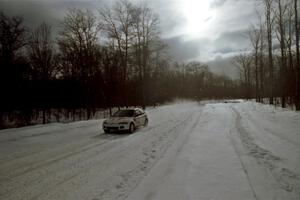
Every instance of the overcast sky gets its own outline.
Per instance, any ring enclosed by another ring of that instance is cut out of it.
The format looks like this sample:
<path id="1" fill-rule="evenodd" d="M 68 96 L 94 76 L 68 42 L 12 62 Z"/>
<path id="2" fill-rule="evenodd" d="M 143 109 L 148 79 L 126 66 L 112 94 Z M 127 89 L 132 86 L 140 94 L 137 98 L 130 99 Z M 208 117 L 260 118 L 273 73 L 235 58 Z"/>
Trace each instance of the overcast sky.
<path id="1" fill-rule="evenodd" d="M 179 62 L 184 62 L 192 60 L 198 60 L 203 62 L 207 62 L 216 70 L 223 73 L 228 74 L 230 62 L 228 62 L 229 58 L 241 51 L 245 51 L 249 50 L 249 41 L 245 34 L 251 23 L 257 25 L 258 19 L 256 12 L 258 6 L 255 0 L 147 0 L 148 4 L 159 14 L 161 23 L 160 24 L 163 39 L 168 43 L 172 57 Z M 0 0 L 0 8 L 5 14 L 12 15 L 22 15 L 27 26 L 34 27 L 44 21 L 50 24 L 54 27 L 58 27 L 59 22 L 63 17 L 68 8 L 75 8 L 89 9 L 96 12 L 105 5 L 109 5 L 114 0 L 33 0 L 8 0 L 6 1 Z"/>

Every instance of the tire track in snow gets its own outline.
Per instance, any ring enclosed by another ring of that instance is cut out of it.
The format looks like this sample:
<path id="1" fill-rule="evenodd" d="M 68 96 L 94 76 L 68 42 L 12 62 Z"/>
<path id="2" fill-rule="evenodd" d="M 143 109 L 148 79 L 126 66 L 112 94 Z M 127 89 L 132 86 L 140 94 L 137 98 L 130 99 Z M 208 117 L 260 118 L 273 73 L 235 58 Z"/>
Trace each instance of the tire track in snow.
<path id="1" fill-rule="evenodd" d="M 56 156 L 49 156 L 50 158 L 39 162 L 33 161 L 30 163 L 25 164 L 21 166 L 11 167 L 13 168 L 5 167 L 3 168 L 9 169 L 8 173 L 2 172 L 6 174 L 7 179 L 13 179 L 31 172 L 60 161 L 68 158 L 75 155 L 83 153 L 90 150 L 91 149 L 98 147 L 108 142 L 109 141 L 103 141 L 101 142 L 89 143 L 77 148 L 76 147 L 72 150 L 67 153 L 60 154 L 59 151 L 51 152 Z M 1 177 L 5 177 L 5 175 L 1 173 L 0 175 Z M 47 158 L 48 156 L 43 155 Z M 66 150 L 65 148 L 64 151 Z"/>
<path id="2" fill-rule="evenodd" d="M 151 174 L 151 170 L 161 164 L 160 162 L 165 163 L 169 163 L 164 167 L 163 172 L 160 176 L 161 180 L 166 179 L 164 178 L 168 176 L 172 173 L 173 169 L 171 166 L 178 164 L 173 161 L 175 160 L 182 151 L 191 135 L 199 123 L 200 118 L 204 115 L 203 110 L 202 110 L 198 113 L 196 113 L 192 115 L 189 119 L 184 122 L 183 121 L 184 125 L 185 126 L 175 127 L 176 137 L 172 139 L 169 143 L 168 147 L 164 149 L 162 154 L 160 154 L 160 159 L 157 160 L 151 167 L 149 171 L 146 175 L 145 178 L 147 178 L 149 173 Z M 131 193 L 135 191 L 139 186 L 139 183 L 143 181 L 144 180 L 140 180 L 130 192 L 130 193 L 131 194 L 127 193 L 125 200 L 131 200 L 132 195 Z M 155 190 L 152 190 L 143 198 L 140 197 L 140 199 L 156 199 L 155 196 Z M 154 171 L 156 170 L 155 168 Z"/>
<path id="3" fill-rule="evenodd" d="M 42 126 L 40 127 L 35 128 L 42 131 L 38 131 L 35 133 L 27 133 L 28 130 L 21 130 L 20 133 L 15 134 L 14 132 L 15 136 L 7 138 L 3 137 L 4 138 L 0 138 L 0 143 L 14 142 L 25 139 L 37 137 L 42 137 L 46 135 L 50 135 L 61 134 L 67 131 L 82 129 L 84 129 L 91 126 L 90 124 L 86 125 L 87 124 L 74 126 L 64 127 L 63 125 L 65 124 L 61 123 L 60 126 L 56 127 L 56 129 L 52 131 L 44 131 Z M 14 131 L 12 130 L 8 130 L 7 132 Z M 73 124 L 71 123 L 69 124 L 67 124 L 67 126 Z M 28 127 L 29 131 L 31 127 Z M 73 123 L 77 123 L 79 122 L 75 122 Z M 15 128 L 13 129 L 17 129 L 19 128 Z M 18 132 L 18 130 L 15 131 Z M 24 131 L 24 133 L 21 132 Z M 0 134 L 1 136 L 1 131 Z M 20 129 L 22 129 L 21 127 Z M 68 129 L 65 129 L 66 128 Z M 7 133 L 6 134 L 7 136 Z"/>
<path id="4" fill-rule="evenodd" d="M 80 167 L 80 163 L 87 165 L 86 163 L 90 163 L 93 158 L 100 152 L 101 148 L 94 152 L 94 149 L 98 148 L 106 144 L 110 141 L 93 142 L 85 145 L 79 148 L 75 148 L 67 153 L 62 153 L 61 155 L 58 151 L 56 156 L 48 158 L 46 156 L 46 160 L 29 165 L 25 168 L 21 168 L 20 170 L 10 172 L 6 175 L 1 174 L 0 191 L 0 197 L 17 192 L 21 188 L 40 183 L 43 177 L 50 179 L 55 179 L 55 177 L 60 177 L 56 181 L 60 183 L 63 183 L 70 179 L 74 178 L 76 173 L 74 173 L 73 168 L 76 169 Z M 66 166 L 69 166 L 70 171 L 64 173 Z M 82 157 L 82 154 L 86 154 L 89 156 Z M 51 183 L 47 184 L 51 186 Z"/>
<path id="5" fill-rule="evenodd" d="M 119 173 L 120 180 L 118 184 L 112 187 L 108 187 L 111 189 L 105 189 L 96 196 L 95 200 L 109 199 L 120 200 L 126 199 L 132 191 L 136 188 L 139 183 L 148 173 L 164 155 L 169 148 L 173 145 L 174 141 L 176 141 L 178 136 L 179 136 L 180 132 L 193 117 L 195 113 L 192 113 L 165 131 L 159 133 L 155 139 L 155 140 L 150 143 L 152 144 L 142 148 L 143 159 L 133 168 L 127 171 Z M 139 154 L 138 150 L 135 154 Z"/>
<path id="6" fill-rule="evenodd" d="M 74 129 L 78 132 L 87 128 L 94 130 L 99 124 L 95 122 L 92 124 L 85 125 L 77 124 L 82 122 L 80 122 L 73 122 L 77 125 L 71 125 L 74 123 L 66 124 L 58 124 L 56 128 L 53 124 L 45 125 L 45 129 L 53 126 L 49 131 L 44 131 L 42 126 L 36 127 L 28 127 L 20 128 L 16 128 L 15 133 L 10 130 L 5 130 L 5 133 L 0 133 L 0 144 L 5 151 L 5 147 L 2 146 L 15 145 L 22 144 L 23 140 L 31 140 L 33 137 L 36 141 L 39 138 L 44 138 L 48 136 L 52 137 L 57 135 L 58 137 L 62 135 L 73 134 Z M 17 161 L 18 159 L 22 160 L 30 157 L 36 154 L 38 155 L 46 149 L 44 145 L 41 145 L 37 147 L 36 146 L 27 148 L 20 146 L 22 148 L 16 148 L 14 151 L 16 152 L 10 152 L 7 154 L 0 155 L 0 163 L 7 163 Z M 32 128 L 34 133 L 30 133 L 30 128 Z M 91 133 L 94 131 L 90 131 L 87 133 Z M 49 144 L 45 143 L 46 147 Z M 59 143 L 55 145 L 59 145 Z"/>
<path id="7" fill-rule="evenodd" d="M 236 154 L 237 155 L 244 172 L 245 173 L 250 187 L 254 198 L 257 200 L 258 200 L 258 195 L 257 195 L 253 186 L 253 184 L 250 178 L 249 174 L 245 165 L 243 161 L 236 145 L 233 139 L 233 136 L 231 132 L 233 130 L 229 130 L 228 135 L 227 135 L 229 138 L 230 142 L 233 147 Z"/>
<path id="8" fill-rule="evenodd" d="M 255 158 L 258 164 L 269 170 L 276 181 L 281 188 L 287 192 L 296 194 L 300 199 L 300 186 L 298 185 L 300 182 L 300 178 L 297 174 L 286 168 L 281 168 L 279 165 L 282 160 L 281 158 L 273 154 L 269 151 L 263 148 L 256 144 L 254 139 L 248 131 L 243 127 L 242 122 L 242 117 L 238 111 L 235 108 L 231 107 L 233 111 L 234 111 L 236 115 L 235 126 L 237 129 L 242 143 L 246 150 L 247 150 L 248 154 Z"/>
<path id="9" fill-rule="evenodd" d="M 101 135 L 96 135 L 91 138 L 104 140 L 99 143 L 98 141 L 92 140 L 85 143 L 83 142 L 79 143 L 71 144 L 67 146 L 62 146 L 46 152 L 40 150 L 32 153 L 30 152 L 24 157 L 17 156 L 17 157 L 5 162 L 1 167 L 3 169 L 0 173 L 0 184 L 4 180 L 13 179 L 31 172 L 50 165 L 60 161 L 84 152 L 91 150 L 107 143 L 113 140 L 119 139 L 123 137 L 128 136 L 127 134 L 99 134 Z M 163 126 L 165 126 L 167 122 L 166 123 L 162 123 L 152 127 L 148 127 L 141 131 L 149 131 L 159 129 Z M 26 161 L 28 160 L 33 160 L 30 162 Z M 37 157 L 41 157 L 40 159 Z"/>
<path id="10" fill-rule="evenodd" d="M 169 140 L 165 146 L 163 146 L 161 150 L 162 152 L 159 156 L 159 158 L 150 165 L 149 171 L 164 157 L 167 151 L 171 148 L 173 148 L 172 150 L 176 151 L 174 155 L 176 158 L 181 151 L 193 130 L 194 130 L 199 121 L 199 120 L 202 115 L 202 110 L 199 114 L 198 112 L 196 117 L 193 113 L 187 118 L 171 130 L 169 131 L 176 131 L 176 135 L 170 140 Z M 182 125 L 186 125 L 183 127 L 188 127 L 187 131 L 182 135 L 179 135 Z M 127 192 L 122 199 L 129 200 L 128 197 L 131 193 Z M 138 184 L 141 180 L 130 190 L 130 192 L 134 191 Z M 176 142 L 178 145 L 174 145 Z M 151 149 L 148 149 L 148 153 L 149 151 Z M 185 123 L 189 123 L 188 125 Z M 145 159 L 148 160 L 148 158 Z M 173 145 L 175 146 L 174 148 Z"/>
<path id="11" fill-rule="evenodd" d="M 267 127 L 263 127 L 264 130 L 276 137 L 280 139 L 280 140 L 284 140 L 286 142 L 290 144 L 288 145 L 293 145 L 297 147 L 299 147 L 299 141 L 293 140 L 289 138 L 285 137 L 283 136 L 285 135 L 279 134 L 271 130 Z M 255 120 L 253 114 L 252 115 L 243 108 L 242 107 L 243 114 L 248 116 L 246 117 L 251 121 L 255 123 L 257 123 L 257 120 Z M 270 120 L 274 123 L 278 123 L 277 122 L 274 118 L 274 116 L 272 116 L 272 120 Z M 256 111 L 256 109 L 252 104 L 253 109 Z M 296 119 L 293 120 L 296 121 Z"/>
<path id="12" fill-rule="evenodd" d="M 52 157 L 45 157 L 46 160 L 41 161 L 41 166 L 16 177 L 10 177 L 10 181 L 1 183 L 2 186 L 0 190 L 2 194 L 3 199 L 18 199 L 17 197 L 21 195 L 35 199 L 39 199 L 44 195 L 53 190 L 60 191 L 59 189 L 61 184 L 65 185 L 71 182 L 75 183 L 84 176 L 82 173 L 86 173 L 90 174 L 89 171 L 97 171 L 101 163 L 111 160 L 109 159 L 111 151 L 119 152 L 118 140 L 112 144 L 112 140 L 108 140 L 101 144 L 91 144 L 91 147 L 87 144 L 73 152 L 68 152 L 65 158 L 61 158 L 56 159 Z M 165 129 L 166 132 L 156 133 L 157 137 L 157 141 L 150 145 L 155 149 L 144 149 L 144 158 L 147 158 L 141 162 L 137 171 L 128 171 L 129 174 L 122 174 L 119 176 L 123 179 L 118 186 L 120 190 L 125 188 L 127 181 L 131 182 L 132 180 L 138 173 L 147 171 L 148 167 L 157 157 L 157 151 L 164 147 L 157 145 L 165 140 L 169 141 L 169 133 L 177 129 L 189 119 L 190 115 L 185 115 L 185 117 L 175 124 L 173 120 L 169 122 L 159 124 L 153 127 L 149 127 L 140 132 L 135 135 L 129 135 L 127 136 L 136 138 L 151 134 L 150 132 L 158 132 L 155 130 L 160 128 Z M 106 135 L 98 135 L 93 139 L 105 139 Z M 66 166 L 70 166 L 69 170 L 66 171 Z M 39 186 L 33 190 L 29 188 Z M 58 152 L 59 157 L 63 156 Z M 76 179 L 75 182 L 71 180 Z M 62 148 L 62 154 L 64 151 Z M 79 150 L 84 150 L 83 152 Z"/>

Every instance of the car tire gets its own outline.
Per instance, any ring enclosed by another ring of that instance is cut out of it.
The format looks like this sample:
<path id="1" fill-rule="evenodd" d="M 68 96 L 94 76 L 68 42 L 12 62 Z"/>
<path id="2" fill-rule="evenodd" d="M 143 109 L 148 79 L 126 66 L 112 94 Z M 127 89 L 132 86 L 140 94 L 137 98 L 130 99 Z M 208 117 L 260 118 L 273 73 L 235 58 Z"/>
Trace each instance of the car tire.
<path id="1" fill-rule="evenodd" d="M 135 125 L 132 123 L 130 123 L 129 130 L 128 129 L 129 133 L 133 133 L 135 130 Z"/>
<path id="2" fill-rule="evenodd" d="M 146 118 L 144 122 L 144 126 L 145 128 L 148 124 L 148 119 Z"/>
<path id="3" fill-rule="evenodd" d="M 108 130 L 104 130 L 105 135 L 106 134 L 111 132 Z"/>

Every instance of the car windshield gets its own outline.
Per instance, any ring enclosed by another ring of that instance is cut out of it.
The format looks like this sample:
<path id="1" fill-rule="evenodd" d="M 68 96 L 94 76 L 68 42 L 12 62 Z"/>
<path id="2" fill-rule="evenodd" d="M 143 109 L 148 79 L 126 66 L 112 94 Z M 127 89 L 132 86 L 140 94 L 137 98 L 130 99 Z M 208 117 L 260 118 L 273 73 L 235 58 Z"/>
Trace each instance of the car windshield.
<path id="1" fill-rule="evenodd" d="M 134 113 L 134 110 L 121 110 L 117 111 L 114 115 L 113 113 L 113 117 L 133 117 Z"/>

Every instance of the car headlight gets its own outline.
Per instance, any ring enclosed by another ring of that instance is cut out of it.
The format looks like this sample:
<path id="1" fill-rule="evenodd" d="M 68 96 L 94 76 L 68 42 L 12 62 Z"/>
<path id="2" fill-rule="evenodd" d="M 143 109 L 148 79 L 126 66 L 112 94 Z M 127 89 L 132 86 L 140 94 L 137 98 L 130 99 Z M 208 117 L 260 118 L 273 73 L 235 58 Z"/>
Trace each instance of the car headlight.
<path id="1" fill-rule="evenodd" d="M 128 122 L 121 122 L 118 124 L 128 124 Z"/>

